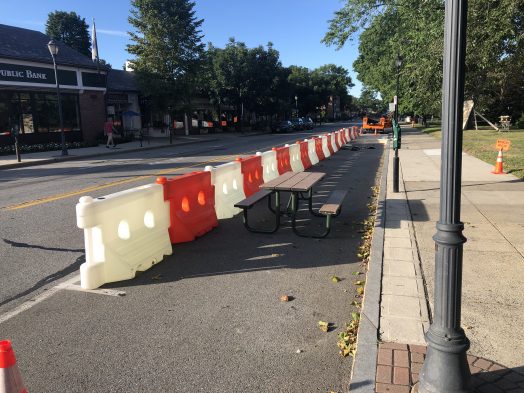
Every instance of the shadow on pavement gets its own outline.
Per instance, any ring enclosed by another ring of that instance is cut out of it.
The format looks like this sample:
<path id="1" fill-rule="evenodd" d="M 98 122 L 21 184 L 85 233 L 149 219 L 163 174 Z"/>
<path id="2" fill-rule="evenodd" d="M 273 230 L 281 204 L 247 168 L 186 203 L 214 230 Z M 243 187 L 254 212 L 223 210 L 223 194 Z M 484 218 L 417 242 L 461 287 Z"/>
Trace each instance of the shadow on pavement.
<path id="1" fill-rule="evenodd" d="M 174 245 L 172 255 L 134 279 L 103 286 L 125 290 L 127 296 L 119 297 L 65 290 L 2 324 L 2 333 L 13 341 L 28 390 L 43 392 L 59 391 L 78 392 L 90 391 L 141 392 L 147 391 L 272 392 L 346 391 L 351 373 L 351 358 L 342 358 L 338 353 L 337 336 L 351 319 L 351 312 L 358 310 L 351 302 L 358 299 L 355 280 L 366 279 L 353 274 L 365 272 L 356 255 L 361 239 L 361 222 L 369 216 L 368 206 L 384 147 L 375 143 L 375 149 L 344 150 L 310 169 L 328 174 L 315 190 L 315 205 L 320 206 L 332 189 L 348 189 L 349 193 L 328 237 L 321 240 L 299 238 L 286 226 L 272 235 L 250 233 L 243 227 L 241 214 L 219 222 L 219 226 L 194 242 Z M 269 219 L 262 204 L 253 217 L 261 222 Z M 332 331 L 325 333 L 318 328 L 318 321 L 326 321 L 334 326 Z M 323 220 L 310 220 L 305 214 L 302 225 L 324 226 Z M 292 301 L 281 302 L 281 295 L 288 295 Z M 336 283 L 332 281 L 333 274 L 343 279 Z"/>
<path id="2" fill-rule="evenodd" d="M 478 368 L 473 366 L 471 384 L 475 393 L 492 392 L 520 392 L 524 391 L 524 366 L 512 368 L 506 368 L 499 366 L 495 367 L 493 366 L 494 370 L 488 371 L 482 370 L 479 372 Z M 486 362 L 483 358 L 482 361 Z"/>
<path id="3" fill-rule="evenodd" d="M 173 255 L 165 258 L 162 262 L 130 281 L 104 285 L 105 287 L 118 288 L 126 286 L 138 286 L 156 284 L 203 276 L 241 273 L 272 269 L 299 269 L 344 264 L 350 261 L 357 262 L 356 252 L 360 239 L 361 221 L 367 218 L 368 213 L 366 205 L 370 202 L 371 187 L 375 185 L 375 175 L 379 167 L 384 144 L 373 144 L 374 150 L 345 151 L 339 153 L 309 169 L 309 171 L 327 172 L 326 177 L 314 188 L 313 207 L 317 209 L 324 203 L 333 189 L 348 189 L 349 193 L 344 202 L 340 216 L 333 220 L 333 226 L 330 235 L 322 240 L 298 237 L 293 232 L 288 218 L 283 215 L 281 228 L 275 234 L 258 234 L 248 232 L 243 225 L 241 212 L 233 218 L 219 221 L 219 226 L 195 241 L 173 245 Z M 325 224 L 325 219 L 313 217 L 308 213 L 306 203 L 301 203 L 298 221 L 300 227 L 307 227 L 308 232 L 321 232 Z M 250 210 L 250 221 L 254 227 L 270 226 L 273 218 L 267 211 L 266 203 L 263 201 Z M 284 193 L 282 199 L 283 207 L 288 200 L 289 196 Z M 350 255 L 345 252 L 350 247 Z M 359 166 L 365 165 L 365 170 Z"/>

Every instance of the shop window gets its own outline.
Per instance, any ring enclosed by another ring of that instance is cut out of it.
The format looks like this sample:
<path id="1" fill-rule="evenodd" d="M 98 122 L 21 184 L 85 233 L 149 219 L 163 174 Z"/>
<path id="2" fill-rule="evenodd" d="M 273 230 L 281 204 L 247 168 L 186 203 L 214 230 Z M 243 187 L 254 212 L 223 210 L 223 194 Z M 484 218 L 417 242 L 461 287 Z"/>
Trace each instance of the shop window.
<path id="1" fill-rule="evenodd" d="M 38 127 L 38 132 L 60 132 L 59 115 L 58 102 L 56 94 L 48 93 L 35 94 L 36 115 Z M 79 130 L 79 121 L 78 96 L 74 94 L 61 93 L 61 99 L 64 128 L 65 131 L 75 131 Z"/>

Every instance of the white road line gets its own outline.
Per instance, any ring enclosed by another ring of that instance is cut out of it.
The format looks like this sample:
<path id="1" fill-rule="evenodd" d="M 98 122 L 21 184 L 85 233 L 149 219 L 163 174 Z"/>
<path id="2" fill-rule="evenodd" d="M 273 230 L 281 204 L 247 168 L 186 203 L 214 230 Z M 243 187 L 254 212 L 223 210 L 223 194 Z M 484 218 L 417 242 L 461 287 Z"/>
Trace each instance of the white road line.
<path id="1" fill-rule="evenodd" d="M 38 304 L 47 299 L 53 295 L 57 292 L 61 290 L 63 285 L 67 285 L 75 283 L 80 280 L 80 276 L 77 275 L 72 278 L 54 287 L 48 289 L 44 292 L 29 300 L 23 303 L 12 310 L 0 316 L 0 324 L 5 322 L 14 317 Z"/>
<path id="2" fill-rule="evenodd" d="M 77 284 L 80 280 L 80 275 L 76 275 L 70 279 L 63 282 L 53 287 L 46 290 L 42 293 L 33 298 L 26 301 L 12 310 L 0 316 L 0 324 L 5 322 L 49 298 L 60 290 L 70 290 L 95 294 L 119 297 L 127 295 L 124 291 L 109 289 L 104 289 L 88 290 L 81 288 L 81 286 Z"/>
<path id="3" fill-rule="evenodd" d="M 127 292 L 123 291 L 110 289 L 104 289 L 106 288 L 91 290 L 85 289 L 80 286 L 81 285 L 62 283 L 64 284 L 60 284 L 56 287 L 60 287 L 60 289 L 76 291 L 89 293 L 103 295 L 120 297 L 118 296 L 125 296 Z"/>

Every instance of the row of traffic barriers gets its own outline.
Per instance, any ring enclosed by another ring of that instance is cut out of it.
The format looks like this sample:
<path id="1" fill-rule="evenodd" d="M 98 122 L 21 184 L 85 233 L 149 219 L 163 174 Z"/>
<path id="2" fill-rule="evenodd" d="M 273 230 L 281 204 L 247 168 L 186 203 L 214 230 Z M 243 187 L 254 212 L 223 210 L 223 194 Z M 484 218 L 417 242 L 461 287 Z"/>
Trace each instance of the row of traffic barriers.
<path id="1" fill-rule="evenodd" d="M 192 241 L 210 231 L 218 225 L 218 220 L 230 218 L 241 211 L 233 205 L 259 191 L 260 185 L 271 180 L 288 171 L 301 172 L 332 155 L 358 136 L 358 127 L 350 127 L 273 149 L 245 158 L 238 158 L 234 161 L 216 166 L 206 166 L 204 170 L 172 178 L 160 177 L 154 183 L 96 198 L 82 196 L 76 206 L 77 226 L 84 230 L 86 262 L 80 266 L 81 286 L 85 289 L 95 289 L 106 283 L 134 278 L 137 271 L 145 271 L 168 255 L 172 255 L 172 244 Z"/>

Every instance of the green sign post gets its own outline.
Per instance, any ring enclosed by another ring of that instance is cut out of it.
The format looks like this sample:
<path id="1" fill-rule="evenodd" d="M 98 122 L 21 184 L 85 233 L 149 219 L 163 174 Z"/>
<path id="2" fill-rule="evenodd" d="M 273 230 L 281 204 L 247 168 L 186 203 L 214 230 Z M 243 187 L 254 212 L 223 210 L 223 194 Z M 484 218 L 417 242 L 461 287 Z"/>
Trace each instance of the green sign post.
<path id="1" fill-rule="evenodd" d="M 393 120 L 392 125 L 393 123 L 393 149 L 396 150 L 400 149 L 401 147 L 401 129 L 396 120 Z"/>

